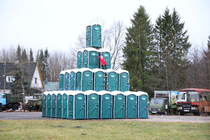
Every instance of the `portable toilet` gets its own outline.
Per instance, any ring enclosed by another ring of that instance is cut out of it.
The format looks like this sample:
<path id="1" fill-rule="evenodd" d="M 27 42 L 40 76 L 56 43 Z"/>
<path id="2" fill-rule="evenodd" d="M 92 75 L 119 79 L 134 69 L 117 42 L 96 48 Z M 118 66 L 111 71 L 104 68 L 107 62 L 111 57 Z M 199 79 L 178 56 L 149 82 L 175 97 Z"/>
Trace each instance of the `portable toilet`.
<path id="1" fill-rule="evenodd" d="M 100 96 L 100 102 L 99 100 L 100 106 L 99 105 L 100 109 L 100 118 L 103 119 L 111 119 L 112 117 L 112 109 L 113 97 L 111 93 L 112 92 L 106 91 L 100 91 L 98 92 Z"/>
<path id="2" fill-rule="evenodd" d="M 47 95 L 47 106 L 46 104 L 47 108 L 47 117 L 51 117 L 52 109 L 52 94 L 50 91 Z"/>
<path id="3" fill-rule="evenodd" d="M 74 95 L 74 101 L 73 106 L 74 104 L 73 113 L 73 119 L 86 119 L 86 97 L 85 92 L 80 91 L 76 91 L 78 92 Z"/>
<path id="4" fill-rule="evenodd" d="M 110 92 L 112 93 L 114 98 L 113 103 L 113 118 L 117 119 L 121 119 L 125 118 L 125 96 L 122 92 L 118 91 L 112 91 L 114 92 Z"/>
<path id="5" fill-rule="evenodd" d="M 83 50 L 85 49 L 82 49 L 78 51 L 77 54 L 77 68 L 82 68 L 82 64 L 83 56 Z"/>
<path id="6" fill-rule="evenodd" d="M 83 69 L 82 74 L 82 91 L 93 90 L 93 75 L 92 70 L 88 69 Z"/>
<path id="7" fill-rule="evenodd" d="M 47 94 L 49 93 L 45 92 L 44 92 L 42 96 L 42 117 L 46 117 L 47 106 L 47 102 L 46 104 L 47 100 Z"/>
<path id="8" fill-rule="evenodd" d="M 93 48 L 86 48 L 85 50 L 84 48 L 83 55 L 83 68 L 88 68 L 92 69 L 100 67 L 99 66 L 99 61 L 98 54 L 98 50 L 97 50 Z"/>
<path id="9" fill-rule="evenodd" d="M 125 94 L 123 95 L 126 95 L 126 118 L 137 118 L 137 97 L 135 92 L 128 91 L 123 93 Z"/>
<path id="10" fill-rule="evenodd" d="M 64 81 L 65 85 L 64 90 L 70 90 L 70 76 L 71 70 L 66 70 L 65 73 L 65 83 Z"/>
<path id="11" fill-rule="evenodd" d="M 74 108 L 73 110 L 74 106 L 74 96 L 79 92 L 77 91 L 68 91 L 67 94 L 67 114 L 68 118 L 67 116 L 68 119 L 73 119 L 74 113 Z"/>
<path id="12" fill-rule="evenodd" d="M 119 89 L 119 91 L 125 92 L 123 91 L 129 91 L 129 75 L 128 71 L 124 70 L 119 70 L 117 71 L 118 75 Z"/>
<path id="13" fill-rule="evenodd" d="M 86 27 L 86 47 L 91 47 L 91 45 L 92 43 L 91 44 L 92 38 L 91 40 L 92 32 L 91 34 L 92 29 L 91 25 L 90 25 Z"/>
<path id="14" fill-rule="evenodd" d="M 83 69 L 73 69 L 72 71 L 71 69 L 70 80 L 70 90 L 81 90 L 81 86 L 82 74 Z"/>
<path id="15" fill-rule="evenodd" d="M 93 89 L 96 91 L 106 90 L 105 89 L 107 78 L 105 76 L 105 74 L 103 70 L 101 69 L 94 69 L 92 71 L 94 76 L 94 80 L 93 84 L 94 82 Z"/>
<path id="16" fill-rule="evenodd" d="M 92 25 L 92 29 L 91 27 L 92 33 L 91 37 L 92 43 L 91 45 L 92 47 L 101 48 L 101 26 L 99 24 L 96 24 Z"/>
<path id="17" fill-rule="evenodd" d="M 61 118 L 65 118 L 66 120 L 67 116 L 68 107 L 67 104 L 68 106 L 68 101 L 67 92 L 70 92 L 68 91 L 67 91 L 63 93 L 62 96 L 62 113 Z"/>
<path id="18" fill-rule="evenodd" d="M 102 57 L 104 58 L 107 65 L 106 66 L 107 69 L 111 69 L 111 55 L 109 50 L 104 49 L 100 49 L 99 52 L 100 52 L 100 56 L 104 56 Z M 101 64 L 100 67 L 102 70 Z"/>
<path id="19" fill-rule="evenodd" d="M 52 94 L 52 110 L 51 117 L 55 118 L 56 116 L 56 104 L 57 92 L 53 91 Z"/>
<path id="20" fill-rule="evenodd" d="M 109 80 L 104 80 L 108 82 L 106 84 L 107 88 L 106 90 L 107 90 L 111 92 L 112 91 L 116 91 L 118 88 L 118 75 L 116 71 L 114 70 L 109 69 L 105 71 L 106 75 L 106 78 Z"/>
<path id="21" fill-rule="evenodd" d="M 89 90 L 85 92 L 87 95 L 87 119 L 98 119 L 99 117 L 99 95 L 96 91 L 90 90 Z"/>
<path id="22" fill-rule="evenodd" d="M 57 98 L 56 103 L 56 116 L 57 118 L 61 118 L 62 112 L 62 93 L 64 92 L 59 92 L 57 95 L 57 96 L 56 100 Z"/>
<path id="23" fill-rule="evenodd" d="M 148 113 L 149 115 L 148 108 L 148 94 L 145 92 L 140 91 L 136 92 L 136 93 L 138 100 L 138 110 L 137 108 L 138 112 L 138 118 L 148 118 Z"/>
<path id="24" fill-rule="evenodd" d="M 65 71 L 61 71 L 59 77 L 59 90 L 64 90 L 64 83 L 65 78 L 64 74 L 65 76 Z"/>

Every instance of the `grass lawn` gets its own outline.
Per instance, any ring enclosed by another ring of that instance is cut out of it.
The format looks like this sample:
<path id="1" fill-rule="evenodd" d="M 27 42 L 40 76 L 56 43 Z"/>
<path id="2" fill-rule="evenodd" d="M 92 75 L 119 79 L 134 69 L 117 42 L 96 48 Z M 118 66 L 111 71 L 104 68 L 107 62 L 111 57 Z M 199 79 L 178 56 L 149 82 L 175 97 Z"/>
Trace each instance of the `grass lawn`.
<path id="1" fill-rule="evenodd" d="M 19 140 L 26 140 L 30 139 L 45 140 L 49 139 L 56 140 L 56 139 L 60 140 L 64 139 L 69 140 L 76 140 L 80 139 L 95 140 L 101 139 L 108 140 L 115 140 L 117 139 L 122 140 L 122 139 L 126 140 L 131 139 L 131 140 L 148 139 L 168 139 L 185 140 L 187 139 L 192 140 L 197 139 L 195 140 L 202 139 L 200 140 L 210 139 L 210 123 L 179 123 L 151 122 L 133 121 L 127 120 L 123 121 L 113 120 L 0 120 L 0 140 L 12 140 L 10 139 Z"/>

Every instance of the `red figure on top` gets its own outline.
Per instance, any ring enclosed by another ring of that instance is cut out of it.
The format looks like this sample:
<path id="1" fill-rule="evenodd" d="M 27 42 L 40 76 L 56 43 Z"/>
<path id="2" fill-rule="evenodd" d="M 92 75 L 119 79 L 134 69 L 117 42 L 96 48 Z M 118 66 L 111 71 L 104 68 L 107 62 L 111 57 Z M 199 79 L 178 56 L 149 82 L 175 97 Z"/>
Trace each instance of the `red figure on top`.
<path id="1" fill-rule="evenodd" d="M 107 69 L 106 66 L 107 65 L 104 58 L 102 57 L 104 56 L 99 57 L 101 56 L 98 56 L 100 60 L 100 63 L 103 69 Z"/>

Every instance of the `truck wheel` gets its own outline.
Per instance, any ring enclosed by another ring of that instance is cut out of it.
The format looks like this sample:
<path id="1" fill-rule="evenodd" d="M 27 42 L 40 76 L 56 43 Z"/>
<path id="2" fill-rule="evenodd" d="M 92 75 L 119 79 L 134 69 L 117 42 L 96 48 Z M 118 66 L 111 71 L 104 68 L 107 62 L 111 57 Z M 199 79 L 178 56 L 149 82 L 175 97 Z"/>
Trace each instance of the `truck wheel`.
<path id="1" fill-rule="evenodd" d="M 202 108 L 200 112 L 200 116 L 203 116 L 204 114 L 204 109 Z"/>
<path id="2" fill-rule="evenodd" d="M 12 109 L 13 111 L 18 110 L 18 105 L 17 104 L 13 104 Z"/>
<path id="3" fill-rule="evenodd" d="M 2 112 L 2 104 L 0 104 L 0 112 Z"/>

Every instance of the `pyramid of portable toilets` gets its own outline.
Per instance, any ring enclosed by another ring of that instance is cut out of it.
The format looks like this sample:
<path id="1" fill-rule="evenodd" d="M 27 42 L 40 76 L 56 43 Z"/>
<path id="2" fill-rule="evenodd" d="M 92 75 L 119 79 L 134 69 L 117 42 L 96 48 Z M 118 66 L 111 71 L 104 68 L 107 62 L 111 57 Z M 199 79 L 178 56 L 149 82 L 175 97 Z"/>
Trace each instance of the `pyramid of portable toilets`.
<path id="1" fill-rule="evenodd" d="M 66 70 L 60 72 L 59 81 L 59 91 L 48 91 L 43 93 L 42 110 L 42 116 L 45 117 L 61 118 L 66 119 L 113 119 L 136 118 L 148 118 L 148 93 L 140 91 L 136 92 L 129 91 L 129 75 L 128 71 L 124 70 L 111 70 L 111 60 L 109 51 L 101 48 L 101 26 L 97 24 L 91 26 L 87 26 L 86 31 L 86 48 L 78 51 L 77 54 L 77 69 Z M 99 56 L 103 56 L 107 65 L 107 69 L 102 69 L 100 63 Z"/>

